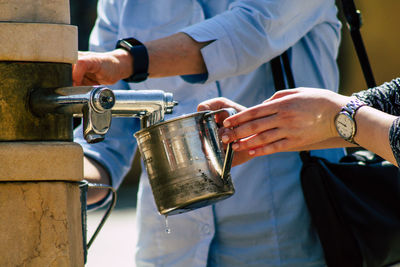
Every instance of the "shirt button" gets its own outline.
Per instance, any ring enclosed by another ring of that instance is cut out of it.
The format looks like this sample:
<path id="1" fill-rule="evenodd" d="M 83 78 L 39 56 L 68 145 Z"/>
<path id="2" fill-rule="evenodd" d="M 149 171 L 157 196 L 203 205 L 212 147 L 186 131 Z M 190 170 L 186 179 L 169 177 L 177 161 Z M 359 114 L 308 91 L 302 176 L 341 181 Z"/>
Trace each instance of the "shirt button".
<path id="1" fill-rule="evenodd" d="M 211 231 L 210 230 L 210 226 L 208 224 L 204 224 L 206 225 L 203 225 L 202 230 L 203 233 L 208 235 L 208 233 L 209 235 Z"/>

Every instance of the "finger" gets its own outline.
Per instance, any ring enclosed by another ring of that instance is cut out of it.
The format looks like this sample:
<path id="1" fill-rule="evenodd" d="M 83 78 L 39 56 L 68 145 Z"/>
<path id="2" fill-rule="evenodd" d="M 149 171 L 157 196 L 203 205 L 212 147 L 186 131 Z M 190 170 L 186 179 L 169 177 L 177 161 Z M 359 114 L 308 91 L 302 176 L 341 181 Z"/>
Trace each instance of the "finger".
<path id="1" fill-rule="evenodd" d="M 264 103 L 274 100 L 290 95 L 295 94 L 300 92 L 300 90 L 298 89 L 284 89 L 286 90 L 281 90 L 277 92 L 271 97 L 263 102 Z"/>
<path id="2" fill-rule="evenodd" d="M 73 64 L 72 73 L 72 77 L 74 85 L 78 86 L 81 85 L 85 74 L 87 70 L 87 66 L 85 62 L 83 61 L 81 61 L 77 60 L 79 61 L 74 65 Z"/>
<path id="3" fill-rule="evenodd" d="M 231 116 L 224 121 L 224 126 L 228 128 L 230 127 L 234 127 L 244 123 L 250 121 L 264 117 L 266 117 L 277 113 L 277 107 L 278 103 L 274 102 L 270 102 L 266 103 L 260 104 L 242 111 L 232 116 Z"/>
<path id="4" fill-rule="evenodd" d="M 213 111 L 225 108 L 233 108 L 237 111 L 239 111 L 245 109 L 245 107 L 238 104 L 228 99 L 223 97 L 218 97 L 220 98 L 215 98 L 201 102 L 198 106 L 197 109 L 199 111 L 204 111 L 211 110 Z M 215 114 L 215 118 L 218 125 L 222 127 L 222 123 L 229 115 L 225 112 L 222 112 Z"/>
<path id="5" fill-rule="evenodd" d="M 230 142 L 244 138 L 264 132 L 279 127 L 279 121 L 276 115 L 269 115 L 271 116 L 264 117 L 260 119 L 256 119 L 242 124 L 236 127 L 230 128 L 226 127 L 226 122 L 229 118 L 224 121 L 224 127 L 228 129 L 224 132 L 224 136 L 227 136 L 222 140 L 226 140 L 226 142 Z"/>
<path id="6" fill-rule="evenodd" d="M 198 111 L 211 110 L 216 110 L 224 108 L 233 108 L 238 112 L 239 112 L 245 109 L 245 107 L 233 101 L 223 97 L 218 97 L 220 98 L 215 98 L 201 102 L 198 106 Z"/>
<path id="7" fill-rule="evenodd" d="M 275 142 L 284 138 L 281 130 L 276 128 L 261 133 L 250 136 L 250 137 L 239 140 L 233 145 L 233 149 L 236 151 L 240 151 L 252 149 L 258 147 L 267 145 Z"/>
<path id="8" fill-rule="evenodd" d="M 226 106 L 229 100 L 225 98 L 212 98 L 214 99 L 207 100 L 200 103 L 197 108 L 198 111 L 213 110 L 217 110 L 222 108 Z"/>
<path id="9" fill-rule="evenodd" d="M 288 149 L 288 140 L 286 139 L 281 139 L 269 144 L 264 146 L 255 148 L 248 150 L 248 152 L 249 156 L 254 157 L 272 154 L 274 153 L 290 151 Z"/>
<path id="10" fill-rule="evenodd" d="M 84 79 L 90 75 L 91 75 L 90 79 L 93 80 L 87 84 L 85 85 L 91 85 L 94 83 L 93 82 L 98 84 L 98 80 L 94 79 L 95 75 L 95 73 L 98 73 L 101 69 L 101 62 L 102 62 L 100 53 L 86 52 L 78 52 L 78 60 L 76 64 L 74 65 L 73 70 L 72 76 L 74 84 L 84 84 Z"/>
<path id="11" fill-rule="evenodd" d="M 231 129 L 227 129 L 227 128 L 222 127 L 220 128 L 219 129 L 219 136 L 220 136 L 223 143 L 223 144 L 227 144 L 235 141 L 234 138 L 229 138 Z"/>
<path id="12" fill-rule="evenodd" d="M 90 86 L 95 85 L 99 85 L 99 82 L 97 80 L 90 78 L 92 77 L 87 76 L 86 75 L 83 79 L 81 84 L 83 85 Z"/>
<path id="13" fill-rule="evenodd" d="M 223 135 L 224 136 L 227 129 L 223 127 L 219 127 L 221 128 L 218 128 L 218 135 L 222 140 Z"/>
<path id="14" fill-rule="evenodd" d="M 217 125 L 223 129 L 227 129 L 223 127 L 223 121 L 230 115 L 226 112 L 219 112 L 215 114 L 214 115 L 215 120 L 217 124 Z"/>

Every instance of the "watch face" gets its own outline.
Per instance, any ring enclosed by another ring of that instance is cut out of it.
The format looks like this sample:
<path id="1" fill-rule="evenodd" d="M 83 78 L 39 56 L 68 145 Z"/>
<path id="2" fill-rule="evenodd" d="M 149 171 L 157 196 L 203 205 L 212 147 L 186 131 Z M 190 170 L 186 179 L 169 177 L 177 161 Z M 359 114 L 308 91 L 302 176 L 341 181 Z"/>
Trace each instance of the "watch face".
<path id="1" fill-rule="evenodd" d="M 350 139 L 353 135 L 355 128 L 353 119 L 348 114 L 344 113 L 339 113 L 335 120 L 335 125 L 339 135 L 345 139 Z"/>

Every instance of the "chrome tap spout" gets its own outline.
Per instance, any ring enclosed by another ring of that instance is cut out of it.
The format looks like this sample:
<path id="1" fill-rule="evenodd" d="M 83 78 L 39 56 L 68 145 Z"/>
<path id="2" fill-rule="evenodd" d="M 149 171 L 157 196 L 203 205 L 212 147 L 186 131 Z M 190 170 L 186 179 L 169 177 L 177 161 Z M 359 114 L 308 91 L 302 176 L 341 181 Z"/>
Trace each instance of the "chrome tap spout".
<path id="1" fill-rule="evenodd" d="M 173 93 L 167 93 L 161 90 L 139 90 L 135 91 L 119 90 L 113 90 L 116 98 L 115 104 L 112 108 L 113 117 L 139 117 L 142 121 L 142 127 L 147 127 L 160 121 L 164 120 L 165 114 L 171 114 L 173 111 L 173 107 L 178 104 L 173 99 Z"/>

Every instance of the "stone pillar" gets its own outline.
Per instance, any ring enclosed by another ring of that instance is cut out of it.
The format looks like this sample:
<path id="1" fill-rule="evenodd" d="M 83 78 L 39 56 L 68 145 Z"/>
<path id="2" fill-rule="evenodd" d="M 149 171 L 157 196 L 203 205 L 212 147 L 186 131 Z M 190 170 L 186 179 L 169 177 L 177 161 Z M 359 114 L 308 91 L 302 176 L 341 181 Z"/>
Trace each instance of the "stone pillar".
<path id="1" fill-rule="evenodd" d="M 80 191 L 78 182 L 82 180 L 83 166 L 83 152 L 80 145 L 70 142 L 0 142 L 0 240 L 0 266 L 30 266 L 34 267 L 53 266 L 83 266 L 84 256 L 83 248 Z"/>
<path id="2" fill-rule="evenodd" d="M 71 115 L 57 115 L 51 114 L 39 117 L 32 113 L 29 107 L 29 94 L 34 90 L 41 90 L 72 85 L 72 64 L 77 60 L 77 28 L 70 25 L 69 0 L 9 0 L 0 2 L 0 222 L 0 266 L 78 266 L 84 266 L 84 256 L 79 182 L 83 179 L 83 152 L 80 146 L 72 142 L 72 127 L 73 119 Z"/>
<path id="3" fill-rule="evenodd" d="M 31 113 L 27 101 L 31 91 L 72 85 L 72 64 L 77 60 L 77 27 L 62 23 L 69 23 L 69 5 L 67 0 L 13 0 L 11 1 L 0 1 L 0 109 L 0 141 L 23 140 L 33 141 L 48 140 L 54 141 L 59 140 L 72 141 L 72 117 L 63 115 L 49 115 L 38 117 Z"/>

